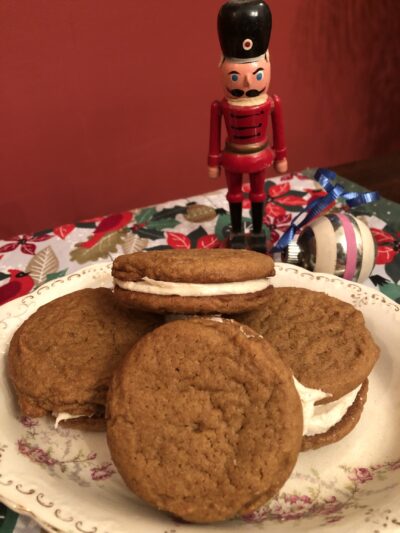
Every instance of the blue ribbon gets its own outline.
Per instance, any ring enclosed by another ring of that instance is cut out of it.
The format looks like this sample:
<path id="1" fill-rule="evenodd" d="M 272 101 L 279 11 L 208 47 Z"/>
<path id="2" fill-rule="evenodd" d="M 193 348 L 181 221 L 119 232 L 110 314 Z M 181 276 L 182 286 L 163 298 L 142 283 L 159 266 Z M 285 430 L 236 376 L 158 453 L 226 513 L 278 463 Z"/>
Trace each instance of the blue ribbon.
<path id="1" fill-rule="evenodd" d="M 332 183 L 336 180 L 336 173 L 328 169 L 320 168 L 316 172 L 314 177 L 327 193 L 324 197 L 318 198 L 313 201 L 294 218 L 291 225 L 288 229 L 280 238 L 272 250 L 272 252 L 279 252 L 286 248 L 288 244 L 292 241 L 296 233 L 299 229 L 307 224 L 324 210 L 334 201 L 340 197 L 346 200 L 348 207 L 354 207 L 379 200 L 380 196 L 378 192 L 368 192 L 364 193 L 350 192 L 346 192 L 341 185 Z"/>

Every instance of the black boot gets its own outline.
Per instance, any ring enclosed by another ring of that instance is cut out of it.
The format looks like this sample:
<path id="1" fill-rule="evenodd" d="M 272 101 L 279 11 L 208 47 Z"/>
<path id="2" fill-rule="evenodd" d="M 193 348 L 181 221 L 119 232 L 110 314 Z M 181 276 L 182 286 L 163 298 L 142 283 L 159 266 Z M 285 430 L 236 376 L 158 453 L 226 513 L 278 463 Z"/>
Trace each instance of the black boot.
<path id="1" fill-rule="evenodd" d="M 262 253 L 266 253 L 267 251 L 266 235 L 262 230 L 262 226 L 264 207 L 264 202 L 252 202 L 251 206 L 252 224 L 252 231 L 248 238 L 248 246 L 251 250 L 256 251 Z"/>
<path id="2" fill-rule="evenodd" d="M 236 234 L 241 233 L 242 229 L 242 202 L 238 202 L 232 203 L 230 201 L 229 206 L 230 210 L 231 222 L 232 233 Z"/>
<path id="3" fill-rule="evenodd" d="M 251 205 L 252 227 L 253 227 L 252 232 L 252 233 L 256 234 L 260 234 L 262 229 L 262 224 L 264 208 L 264 203 L 262 202 L 252 202 Z"/>
<path id="4" fill-rule="evenodd" d="M 229 205 L 230 209 L 231 223 L 231 232 L 229 236 L 229 247 L 236 249 L 242 249 L 246 247 L 245 238 L 244 234 L 242 232 L 242 203 L 238 202 L 232 203 L 230 201 Z"/>

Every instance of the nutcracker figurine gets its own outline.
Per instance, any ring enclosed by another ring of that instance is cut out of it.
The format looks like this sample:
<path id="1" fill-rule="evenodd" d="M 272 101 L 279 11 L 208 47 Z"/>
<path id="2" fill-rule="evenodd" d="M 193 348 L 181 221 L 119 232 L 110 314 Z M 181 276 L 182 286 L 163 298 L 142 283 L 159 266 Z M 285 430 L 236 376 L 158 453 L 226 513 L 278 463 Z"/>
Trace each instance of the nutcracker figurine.
<path id="1" fill-rule="evenodd" d="M 210 178 L 217 178 L 220 173 L 220 166 L 224 167 L 228 189 L 227 198 L 230 206 L 231 224 L 231 232 L 229 238 L 229 246 L 233 248 L 248 248 L 262 252 L 266 252 L 266 237 L 262 230 L 262 224 L 265 198 L 264 185 L 266 169 L 273 164 L 277 172 L 282 173 L 286 172 L 288 167 L 284 137 L 281 104 L 280 99 L 276 96 L 269 96 L 267 92 L 269 87 L 271 70 L 268 48 L 271 30 L 272 20 L 270 9 L 262 0 L 230 0 L 221 7 L 218 17 L 218 33 L 223 56 L 220 65 L 220 69 L 224 92 L 224 100 L 213 102 L 211 109 L 210 142 L 208 165 Z M 242 232 L 242 181 L 244 173 L 249 175 L 252 224 L 252 233 L 246 237 Z M 272 147 L 268 144 L 267 129 L 269 113 L 272 119 L 273 141 Z M 221 120 L 223 115 L 227 134 L 225 146 L 221 151 Z"/>

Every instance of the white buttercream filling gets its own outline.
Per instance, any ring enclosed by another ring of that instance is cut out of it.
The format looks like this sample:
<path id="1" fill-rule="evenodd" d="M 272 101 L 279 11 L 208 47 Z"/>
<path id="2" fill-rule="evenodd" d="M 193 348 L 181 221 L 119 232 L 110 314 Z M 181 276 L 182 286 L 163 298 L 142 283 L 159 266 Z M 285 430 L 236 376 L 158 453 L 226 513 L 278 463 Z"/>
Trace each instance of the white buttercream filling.
<path id="1" fill-rule="evenodd" d="M 56 417 L 55 421 L 54 426 L 56 430 L 61 422 L 65 420 L 74 419 L 82 417 L 86 417 L 89 415 L 72 415 L 68 413 L 64 412 L 60 412 L 62 413 L 51 413 Z"/>
<path id="2" fill-rule="evenodd" d="M 308 388 L 304 386 L 293 376 L 294 383 L 302 404 L 303 414 L 303 436 L 311 436 L 324 433 L 339 422 L 345 415 L 349 407 L 353 404 L 362 385 L 360 385 L 355 389 L 337 400 L 324 404 L 314 405 L 320 400 L 330 397 L 331 393 L 326 393 L 319 389 Z M 54 427 L 57 429 L 61 421 L 83 417 L 87 417 L 89 415 L 74 415 L 64 412 L 52 414 L 56 417 Z M 222 322 L 225 320 L 220 317 L 214 316 L 209 319 Z"/>
<path id="3" fill-rule="evenodd" d="M 295 386 L 301 400 L 303 411 L 303 436 L 311 436 L 324 433 L 339 422 L 344 416 L 349 408 L 354 402 L 359 391 L 362 385 L 335 401 L 323 404 L 315 405 L 318 401 L 331 396 L 331 394 L 318 389 L 308 388 L 304 386 L 297 380 L 293 377 Z"/>
<path id="4" fill-rule="evenodd" d="M 236 282 L 206 284 L 169 282 L 151 279 L 145 276 L 141 281 L 124 281 L 114 278 L 114 283 L 124 290 L 153 294 L 161 296 L 170 296 L 174 295 L 191 297 L 212 296 L 255 293 L 264 289 L 269 286 L 269 280 L 266 278 Z"/>

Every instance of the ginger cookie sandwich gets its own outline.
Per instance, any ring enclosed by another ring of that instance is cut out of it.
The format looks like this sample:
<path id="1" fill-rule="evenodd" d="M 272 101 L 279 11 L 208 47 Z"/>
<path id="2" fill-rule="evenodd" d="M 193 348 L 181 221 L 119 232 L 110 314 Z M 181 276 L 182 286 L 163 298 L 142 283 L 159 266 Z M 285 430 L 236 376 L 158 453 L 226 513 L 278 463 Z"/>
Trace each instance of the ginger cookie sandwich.
<path id="1" fill-rule="evenodd" d="M 137 309 L 160 313 L 202 314 L 225 313 L 239 313 L 257 308 L 268 300 L 271 288 L 268 278 L 274 274 L 274 262 L 269 256 L 246 250 L 218 249 L 175 250 L 149 251 L 120 256 L 114 260 L 112 272 L 115 286 L 115 297 L 124 305 Z"/>
<path id="2" fill-rule="evenodd" d="M 367 395 L 368 385 L 368 376 L 372 370 L 379 356 L 379 350 L 365 324 L 362 313 L 349 304 L 323 293 L 300 288 L 287 288 L 281 287 L 274 289 L 267 304 L 258 310 L 238 316 L 237 320 L 248 325 L 262 335 L 273 345 L 284 362 L 292 369 L 304 409 L 304 433 L 302 450 L 314 449 L 337 441 L 349 433 L 359 421 Z"/>
<path id="3" fill-rule="evenodd" d="M 165 324 L 140 339 L 114 374 L 108 397 L 107 410 L 107 438 L 113 461 L 127 485 L 135 494 L 153 506 L 190 522 L 205 523 L 224 520 L 256 510 L 276 493 L 290 475 L 299 453 L 302 437 L 302 407 L 292 379 L 292 374 L 265 340 L 249 328 L 232 320 L 201 318 L 190 318 Z"/>
<path id="4" fill-rule="evenodd" d="M 56 425 L 92 430 L 105 430 L 104 414 L 107 391 L 112 374 L 121 359 L 141 336 L 161 323 L 159 315 L 139 314 L 118 305 L 110 289 L 98 288 L 80 290 L 61 297 L 41 307 L 21 325 L 12 338 L 8 356 L 8 374 L 15 390 L 19 406 L 23 415 L 33 417 L 52 415 L 56 420 Z"/>

